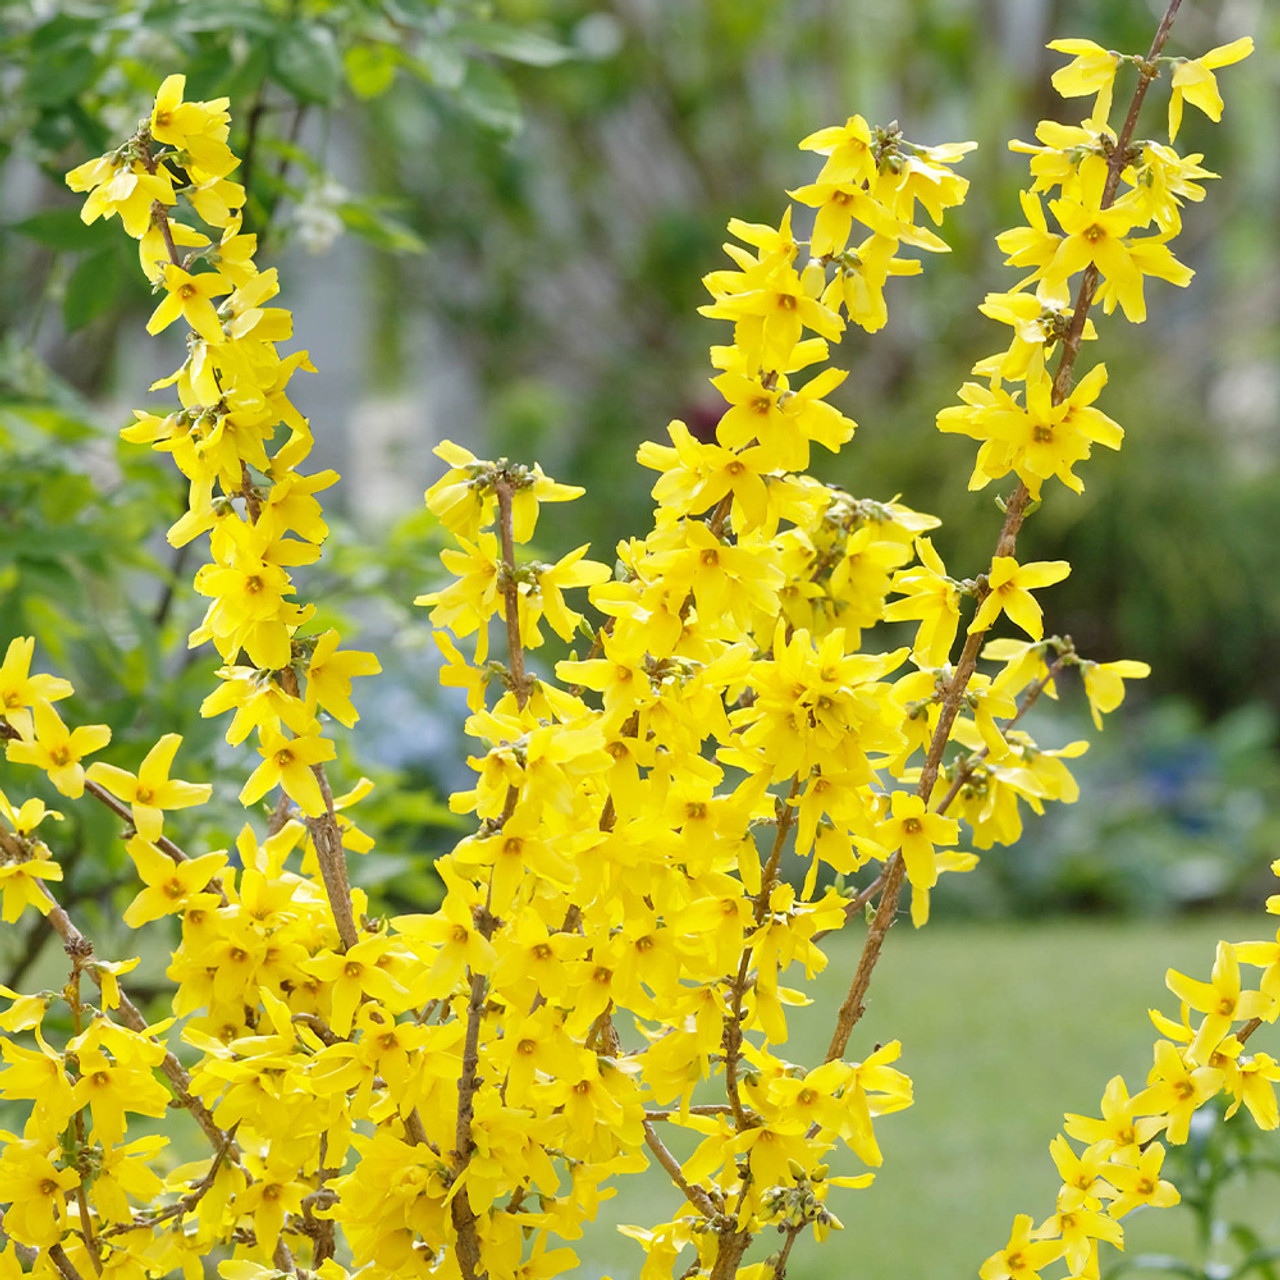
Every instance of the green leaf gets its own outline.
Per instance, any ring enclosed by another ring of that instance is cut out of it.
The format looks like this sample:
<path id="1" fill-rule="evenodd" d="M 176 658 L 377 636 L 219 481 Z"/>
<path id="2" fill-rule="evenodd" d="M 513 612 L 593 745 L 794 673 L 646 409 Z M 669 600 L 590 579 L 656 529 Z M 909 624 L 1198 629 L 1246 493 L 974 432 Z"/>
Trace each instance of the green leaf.
<path id="1" fill-rule="evenodd" d="M 7 229 L 55 250 L 80 251 L 100 248 L 114 241 L 111 230 L 102 219 L 88 226 L 81 219 L 78 205 L 48 209 L 10 225 Z"/>
<path id="2" fill-rule="evenodd" d="M 411 228 L 365 203 L 352 203 L 339 205 L 337 211 L 345 228 L 352 233 L 359 236 L 378 248 L 393 253 L 425 253 L 427 245 Z"/>
<path id="3" fill-rule="evenodd" d="M 95 55 L 86 45 L 74 48 L 56 49 L 34 59 L 29 65 L 23 88 L 23 95 L 30 104 L 40 107 L 54 107 L 76 97 L 90 85 L 96 76 L 98 68 Z"/>
<path id="4" fill-rule="evenodd" d="M 560 63 L 574 56 L 572 50 L 552 40 L 527 30 L 501 23 L 467 21 L 457 25 L 452 31 L 455 37 L 491 54 L 528 65 L 544 67 Z"/>
<path id="5" fill-rule="evenodd" d="M 341 64 L 334 36 L 330 28 L 316 24 L 297 24 L 282 29 L 272 45 L 271 66 L 274 79 L 301 102 L 313 104 L 326 104 L 334 98 L 340 82 Z"/>
<path id="6" fill-rule="evenodd" d="M 173 4 L 152 6 L 146 14 L 145 29 L 158 30 L 180 35 L 211 32 L 224 35 L 234 30 L 254 35 L 267 35 L 275 28 L 275 21 L 268 8 L 256 0 L 210 0 L 199 5 L 193 5 L 187 0 L 179 0 Z"/>
<path id="7" fill-rule="evenodd" d="M 484 63 L 474 61 L 468 64 L 465 78 L 454 98 L 462 110 L 487 127 L 509 135 L 515 135 L 523 124 L 519 101 L 510 83 L 494 68 Z"/>
<path id="8" fill-rule="evenodd" d="M 425 83 L 446 92 L 453 92 L 460 88 L 465 78 L 468 64 L 466 56 L 457 46 L 446 41 L 428 39 L 419 48 L 417 57 L 405 57 L 404 62 L 405 67 Z"/>
<path id="9" fill-rule="evenodd" d="M 379 96 L 392 86 L 394 81 L 398 60 L 397 50 L 385 44 L 359 44 L 348 49 L 343 59 L 347 82 L 354 93 L 362 99 L 369 99 Z"/>
<path id="10" fill-rule="evenodd" d="M 79 329 L 107 311 L 120 297 L 125 281 L 116 249 L 112 247 L 87 256 L 76 267 L 67 283 L 63 304 L 63 318 L 68 331 Z"/>

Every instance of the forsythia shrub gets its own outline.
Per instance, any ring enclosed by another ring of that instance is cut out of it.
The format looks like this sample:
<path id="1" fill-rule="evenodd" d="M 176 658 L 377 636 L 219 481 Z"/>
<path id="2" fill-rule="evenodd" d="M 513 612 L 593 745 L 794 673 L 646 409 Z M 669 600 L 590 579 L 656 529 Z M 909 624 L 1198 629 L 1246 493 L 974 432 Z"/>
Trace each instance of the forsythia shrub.
<path id="1" fill-rule="evenodd" d="M 171 777 L 181 739 L 164 735 L 135 774 L 89 758 L 109 744 L 104 725 L 66 726 L 55 705 L 71 686 L 32 670 L 33 639 L 12 639 L 0 671 L 0 720 L 10 764 L 40 768 L 71 803 L 87 795 L 118 813 L 141 886 L 124 915 L 130 928 L 178 916 L 172 1016 L 151 1025 L 125 992 L 133 960 L 103 960 L 56 902 L 56 813 L 0 795 L 2 918 L 42 911 L 65 943 L 70 973 L 61 992 L 2 993 L 0 1097 L 26 1107 L 21 1133 L 0 1133 L 1 1276 L 255 1276 L 545 1278 L 575 1266 L 572 1242 L 622 1176 L 657 1160 L 675 1185 L 670 1216 L 623 1229 L 644 1247 L 643 1276 L 782 1277 L 796 1237 L 838 1229 L 838 1199 L 870 1182 L 882 1158 L 875 1121 L 912 1103 L 896 1042 L 847 1056 L 882 945 L 907 885 L 917 927 L 939 875 L 972 870 L 979 850 L 1019 837 L 1023 809 L 1078 796 L 1067 764 L 1086 744 L 1045 751 L 1027 732 L 1026 712 L 1074 666 L 1099 724 L 1145 665 L 1094 662 L 1045 628 L 1037 592 L 1067 576 L 1067 562 L 1019 563 L 1016 537 L 1047 482 L 1083 489 L 1076 467 L 1123 432 L 1099 407 L 1106 366 L 1076 376 L 1093 302 L 1141 322 L 1149 276 L 1184 286 L 1193 274 L 1168 247 L 1209 172 L 1171 147 L 1186 102 L 1219 119 L 1215 70 L 1249 53 L 1247 37 L 1193 60 L 1162 57 L 1171 12 L 1145 58 L 1064 39 L 1058 92 L 1095 98 L 1081 125 L 1040 124 L 1022 204 L 1028 223 L 998 237 L 1021 279 L 980 308 L 1010 331 L 937 424 L 980 441 L 970 488 L 1013 477 L 991 563 L 965 580 L 951 577 L 927 535 L 939 522 L 898 502 L 858 498 L 806 475 L 812 442 L 838 451 L 856 425 L 824 399 L 845 377 L 823 364 L 849 321 L 871 332 L 884 325 L 886 280 L 921 269 L 903 250 L 945 250 L 932 229 L 968 187 L 953 169 L 973 144 L 922 146 L 854 116 L 803 141 L 822 167 L 792 198 L 817 212 L 807 244 L 791 227 L 730 223 L 732 267 L 707 276 L 711 319 L 732 322 L 732 341 L 710 350 L 726 409 L 710 444 L 676 421 L 638 460 L 656 473 L 654 528 L 619 547 L 616 570 L 573 550 L 552 565 L 521 557 L 545 505 L 580 494 L 529 465 L 481 460 L 453 442 L 426 503 L 453 536 L 448 584 L 421 597 L 444 655 L 443 683 L 466 691 L 476 784 L 450 802 L 476 826 L 438 866 L 446 892 L 438 912 L 372 920 L 344 865 L 373 844 L 348 815 L 367 787 L 333 795 L 326 719 L 353 725 L 352 679 L 377 672 L 377 659 L 307 630 L 314 608 L 297 599 L 293 570 L 316 560 L 327 532 L 317 495 L 336 475 L 303 471 L 313 437 L 287 393 L 307 354 L 279 355 L 292 323 L 241 224 L 226 101 L 186 102 L 183 76 L 169 76 L 136 136 L 68 175 L 89 220 L 119 216 L 160 299 L 147 331 L 187 324 L 188 358 L 170 379 L 181 407 L 138 413 L 125 438 L 169 453 L 190 484 L 190 507 L 168 533 L 175 546 L 207 534 L 210 560 L 194 578 L 209 607 L 190 644 L 212 641 L 225 663 L 203 713 L 230 713 L 229 743 L 255 738 L 259 758 L 239 796 L 252 815 L 232 851 L 184 851 L 164 833 L 166 812 L 205 802 L 210 790 Z M 1280 942 L 1221 943 L 1209 982 L 1169 974 L 1182 1017 L 1159 1016 L 1152 1075 L 1136 1093 L 1112 1079 L 1097 1118 L 1071 1115 L 1050 1149 L 1064 1180 L 1055 1211 L 1037 1227 L 1024 1215 L 982 1278 L 1098 1275 L 1098 1241 L 1120 1245 L 1125 1214 L 1179 1197 L 1160 1174 L 1165 1142 L 1185 1142 L 1192 1111 L 1225 1091 L 1264 1128 L 1276 1128 L 1278 1062 L 1243 1046 L 1280 1008 Z M 863 950 L 822 1063 L 801 1066 L 782 1056 L 799 984 L 825 966 L 824 939 L 866 920 Z M 176 1165 L 165 1134 L 129 1125 L 185 1109 L 204 1156 Z M 1169 78 L 1168 144 L 1138 138 L 1139 107 L 1157 76 Z M 536 675 L 528 661 L 550 632 L 591 649 Z M 1138 84 L 1119 129 L 1110 125 L 1113 78 L 1132 67 Z M 911 645 L 875 647 L 879 622 L 916 623 Z M 604 623 L 588 623 L 566 596 L 582 587 Z M 690 1132 L 681 1161 L 663 1134 Z M 775 1252 L 749 1254 L 767 1230 Z"/>

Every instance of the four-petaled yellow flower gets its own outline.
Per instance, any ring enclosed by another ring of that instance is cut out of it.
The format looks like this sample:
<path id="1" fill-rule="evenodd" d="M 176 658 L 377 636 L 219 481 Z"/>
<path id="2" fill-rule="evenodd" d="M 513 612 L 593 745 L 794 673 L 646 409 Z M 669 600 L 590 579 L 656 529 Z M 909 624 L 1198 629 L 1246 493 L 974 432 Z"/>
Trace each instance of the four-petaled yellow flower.
<path id="1" fill-rule="evenodd" d="M 167 295 L 155 309 L 146 326 L 148 333 L 159 333 L 180 316 L 208 343 L 216 345 L 224 342 L 225 338 L 222 325 L 211 299 L 232 292 L 232 283 L 217 271 L 192 275 L 176 264 L 170 263 L 165 266 L 163 284 Z"/>
<path id="2" fill-rule="evenodd" d="M 183 737 L 177 734 L 166 734 L 149 751 L 139 767 L 137 775 L 103 762 L 94 762 L 86 772 L 86 777 L 104 787 L 119 799 L 130 805 L 135 830 L 144 840 L 154 842 L 161 836 L 164 810 L 185 808 L 204 803 L 212 793 L 212 784 L 195 784 L 169 778 L 169 770 Z"/>
<path id="3" fill-rule="evenodd" d="M 1065 561 L 1033 562 L 1020 566 L 1012 556 L 995 556 L 988 577 L 988 591 L 968 629 L 968 635 L 986 631 L 1002 611 L 1035 641 L 1043 638 L 1043 610 L 1029 592 L 1064 580 L 1070 573 L 1070 564 Z"/>
<path id="4" fill-rule="evenodd" d="M 9 741 L 5 752 L 10 761 L 35 765 L 45 771 L 56 788 L 65 796 L 76 798 L 83 794 L 85 774 L 82 758 L 100 749 L 110 741 L 111 731 L 107 725 L 80 726 L 70 731 L 47 700 L 34 702 L 32 731 L 28 736 Z"/>
<path id="5" fill-rule="evenodd" d="M 259 751 L 265 757 L 246 782 L 240 793 L 240 801 L 246 805 L 254 804 L 275 786 L 280 786 L 308 817 L 317 818 L 326 813 L 326 803 L 314 770 L 316 766 L 335 757 L 336 748 L 333 742 L 314 733 L 302 734 L 292 737 L 265 728 L 260 735 Z"/>

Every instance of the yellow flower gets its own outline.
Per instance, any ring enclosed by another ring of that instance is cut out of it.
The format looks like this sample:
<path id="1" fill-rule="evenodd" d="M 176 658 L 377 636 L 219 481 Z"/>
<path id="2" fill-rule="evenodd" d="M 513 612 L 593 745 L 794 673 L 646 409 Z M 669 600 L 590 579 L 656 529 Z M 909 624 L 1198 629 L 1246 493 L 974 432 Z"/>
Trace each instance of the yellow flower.
<path id="1" fill-rule="evenodd" d="M 160 332 L 180 316 L 207 342 L 214 345 L 223 343 L 226 337 L 211 298 L 232 292 L 232 283 L 218 272 L 208 272 L 193 276 L 172 262 L 164 266 L 163 282 L 167 295 L 154 311 L 146 326 L 147 332 L 154 335 Z"/>
<path id="2" fill-rule="evenodd" d="M 1258 990 L 1242 991 L 1237 949 L 1225 941 L 1219 941 L 1210 982 L 1200 982 L 1171 969 L 1166 971 L 1166 985 L 1182 1001 L 1205 1016 L 1197 1033 L 1187 1052 L 1189 1062 L 1207 1065 L 1222 1039 L 1228 1035 L 1233 1024 L 1257 1017 L 1269 1018 L 1273 1004 L 1271 997 Z"/>
<path id="3" fill-rule="evenodd" d="M 34 637 L 18 637 L 9 642 L 3 662 L 0 666 L 0 718 L 6 721 L 24 737 L 30 737 L 33 731 L 30 707 L 38 701 L 53 702 L 70 696 L 74 691 L 72 685 L 64 679 L 44 674 L 29 675 L 30 667 L 34 652 Z"/>
<path id="4" fill-rule="evenodd" d="M 314 717 L 317 706 L 321 706 L 343 725 L 351 727 L 359 717 L 350 697 L 352 678 L 380 673 L 381 669 L 378 659 L 371 653 L 356 651 L 336 652 L 341 639 L 337 630 L 329 629 L 318 638 L 306 670 L 305 704 L 309 713 Z"/>
<path id="5" fill-rule="evenodd" d="M 1099 663 L 1087 660 L 1080 663 L 1084 686 L 1095 728 L 1102 730 L 1102 716 L 1116 709 L 1123 700 L 1125 693 L 1123 681 L 1127 679 L 1143 679 L 1150 675 L 1150 666 L 1144 662 L 1129 660 L 1121 660 L 1109 663 Z"/>
<path id="6" fill-rule="evenodd" d="M 1090 120 L 1105 124 L 1110 112 L 1114 80 L 1120 60 L 1120 55 L 1102 48 L 1092 41 L 1085 39 L 1057 39 L 1046 46 L 1056 51 L 1073 55 L 1073 61 L 1053 74 L 1052 83 L 1059 94 L 1065 98 L 1097 94 L 1090 116 Z"/>
<path id="7" fill-rule="evenodd" d="M 381 966 L 393 940 L 388 935 L 381 934 L 363 939 L 341 954 L 329 952 L 301 962 L 300 967 L 328 984 L 331 1001 L 329 1024 L 336 1035 L 344 1037 L 350 1032 L 356 1010 L 363 998 L 370 997 L 394 1011 L 407 1006 L 408 1002 L 406 990 Z"/>
<path id="8" fill-rule="evenodd" d="M 531 590 L 521 591 L 520 602 L 522 606 L 521 629 L 527 646 L 534 647 L 538 644 L 536 618 L 540 613 L 563 640 L 570 641 L 582 620 L 582 615 L 568 608 L 562 593 L 567 589 L 597 584 L 612 579 L 612 571 L 602 563 L 583 559 L 589 544 L 583 544 L 550 566 L 535 563 L 529 570 L 536 584 Z"/>
<path id="9" fill-rule="evenodd" d="M 894 791 L 891 798 L 891 816 L 877 825 L 874 831 L 875 840 L 889 852 L 900 850 L 905 864 L 907 877 L 913 887 L 912 918 L 916 927 L 923 925 L 928 919 L 928 891 L 937 881 L 939 869 L 935 846 L 954 845 L 958 839 L 959 824 L 956 820 L 926 811 L 924 798 L 902 791 Z"/>
<path id="10" fill-rule="evenodd" d="M 1250 56 L 1254 47 L 1252 37 L 1245 36 L 1222 46 L 1216 47 L 1198 59 L 1180 62 L 1174 70 L 1168 120 L 1170 142 L 1175 139 L 1181 123 L 1184 100 L 1197 107 L 1215 122 L 1220 120 L 1224 104 L 1212 71 L 1216 68 L 1232 64 Z"/>
<path id="11" fill-rule="evenodd" d="M 947 576 L 945 566 L 928 538 L 921 537 L 915 541 L 920 567 L 895 573 L 891 590 L 907 597 L 885 605 L 882 616 L 885 621 L 919 620 L 912 656 L 923 666 L 936 668 L 946 663 L 959 623 L 959 589 L 955 581 Z"/>
<path id="12" fill-rule="evenodd" d="M 88 1106 L 92 1116 L 94 1136 L 105 1145 L 118 1145 L 123 1138 L 127 1124 L 126 1113 L 131 1112 L 156 1117 L 165 1115 L 170 1098 L 168 1091 L 155 1078 L 149 1065 L 140 1058 L 109 1059 L 101 1048 L 81 1045 L 77 1049 L 79 1077 L 72 1091 L 72 1103 L 77 1109 Z M 78 1044 L 78 1038 L 68 1048 Z"/>
<path id="13" fill-rule="evenodd" d="M 228 97 L 197 103 L 184 102 L 185 75 L 169 75 L 158 90 L 150 120 L 150 132 L 157 141 L 170 145 L 183 152 L 203 171 L 222 176 L 234 169 L 239 162 L 225 143 L 229 130 Z"/>
<path id="14" fill-rule="evenodd" d="M 1008 1245 L 987 1259 L 980 1267 L 979 1274 L 982 1280 L 1037 1280 L 1041 1270 L 1062 1256 L 1065 1247 L 1060 1240 L 1032 1240 L 1031 1217 L 1025 1214 L 1016 1216 Z"/>
<path id="15" fill-rule="evenodd" d="M 312 733 L 290 738 L 265 728 L 260 735 L 259 751 L 265 757 L 244 785 L 239 796 L 241 803 L 247 806 L 256 802 L 275 786 L 280 786 L 308 817 L 317 818 L 326 813 L 326 805 L 313 769 L 319 764 L 335 757 L 336 748 L 333 742 Z"/>
<path id="16" fill-rule="evenodd" d="M 225 853 L 215 852 L 177 863 L 140 834 L 129 840 L 127 848 L 136 868 L 146 887 L 130 902 L 123 915 L 124 923 L 133 929 L 168 914 L 180 914 L 191 897 L 203 891 L 213 877 L 217 875 L 227 860 Z"/>
<path id="17" fill-rule="evenodd" d="M 1142 279 L 1144 274 L 1154 275 L 1184 287 L 1195 273 L 1174 258 L 1159 236 L 1128 240 L 1129 232 L 1143 220 L 1143 212 L 1137 200 L 1126 197 L 1103 209 L 1101 204 L 1108 171 L 1107 163 L 1100 156 L 1089 155 L 1080 163 L 1078 191 L 1051 202 L 1050 207 L 1066 234 L 1042 272 L 1048 285 L 1060 284 L 1092 263 L 1105 278 L 1105 290 L 1098 295 L 1108 313 L 1119 302 L 1127 319 L 1134 323 L 1143 322 L 1146 314 Z"/>
<path id="18" fill-rule="evenodd" d="M 100 749 L 110 741 L 111 731 L 107 725 L 82 726 L 70 731 L 49 703 L 38 699 L 33 707 L 33 728 L 31 737 L 8 741 L 6 752 L 7 758 L 15 762 L 32 764 L 45 770 L 54 786 L 68 798 L 77 798 L 83 794 L 85 773 L 81 758 Z"/>
<path id="19" fill-rule="evenodd" d="M 857 183 L 874 184 L 877 176 L 877 162 L 872 146 L 871 130 L 862 115 L 854 115 L 849 117 L 844 125 L 827 127 L 809 135 L 798 144 L 800 149 L 813 151 L 828 157 L 818 177 L 818 182 L 833 183 Z"/>
<path id="20" fill-rule="evenodd" d="M 118 798 L 130 805 L 135 829 L 144 840 L 155 842 L 162 833 L 164 810 L 186 808 L 206 802 L 212 793 L 212 784 L 196 784 L 170 779 L 168 773 L 183 737 L 177 734 L 165 734 L 148 753 L 135 776 L 127 771 L 99 761 L 89 767 L 85 777 L 103 786 Z"/>
<path id="21" fill-rule="evenodd" d="M 1029 591 L 1054 584 L 1066 578 L 1071 570 L 1067 561 L 1035 562 L 1020 566 L 1013 557 L 998 556 L 993 558 L 988 578 L 989 591 L 968 629 L 968 634 L 974 634 L 987 630 L 1002 611 L 1035 641 L 1043 637 L 1043 611 Z"/>
<path id="22" fill-rule="evenodd" d="M 64 818 L 61 812 L 47 809 L 43 800 L 37 797 L 28 798 L 19 808 L 15 809 L 4 792 L 0 790 L 0 812 L 7 820 L 17 835 L 22 836 L 30 834 L 48 817 L 60 821 Z"/>
<path id="23" fill-rule="evenodd" d="M 1117 1075 L 1109 1081 L 1101 1101 L 1101 1118 L 1087 1117 L 1072 1113 L 1066 1113 L 1064 1127 L 1067 1135 L 1087 1144 L 1107 1143 L 1106 1153 L 1112 1162 L 1132 1164 L 1143 1146 L 1164 1126 L 1164 1120 L 1155 1116 L 1137 1117 L 1138 1097 L 1130 1098 L 1123 1078 Z"/>
<path id="24" fill-rule="evenodd" d="M 80 1184 L 80 1175 L 72 1168 L 58 1168 L 49 1157 L 58 1150 L 56 1139 L 51 1143 L 36 1138 L 21 1140 L 0 1131 L 6 1141 L 0 1145 L 0 1200 L 8 1204 L 4 1216 L 4 1231 L 20 1244 L 46 1249 L 58 1243 L 64 1229 L 65 1195 Z"/>
<path id="25" fill-rule="evenodd" d="M 43 887 L 43 880 L 61 881 L 63 877 L 60 865 L 50 857 L 36 856 L 17 863 L 0 861 L 0 918 L 8 924 L 18 920 L 27 904 L 33 906 L 43 915 L 47 915 L 54 904 Z"/>
<path id="26" fill-rule="evenodd" d="M 162 165 L 150 173 L 139 163 L 109 167 L 109 172 L 103 170 L 101 162 L 95 161 L 79 167 L 67 175 L 67 183 L 74 190 L 82 190 L 92 184 L 93 189 L 81 209 L 80 215 L 83 222 L 90 224 L 100 217 L 110 218 L 118 213 L 127 234 L 136 239 L 142 237 L 151 224 L 154 204 L 170 206 L 175 203 L 172 174 Z"/>
<path id="27" fill-rule="evenodd" d="M 1107 1211 L 1111 1217 L 1118 1219 L 1134 1209 L 1147 1204 L 1159 1207 L 1169 1207 L 1180 1202 L 1180 1194 L 1174 1185 L 1160 1179 L 1159 1175 L 1166 1151 L 1161 1143 L 1153 1143 L 1144 1150 L 1132 1165 L 1112 1165 L 1107 1168 L 1107 1177 L 1120 1194 L 1109 1205 Z"/>

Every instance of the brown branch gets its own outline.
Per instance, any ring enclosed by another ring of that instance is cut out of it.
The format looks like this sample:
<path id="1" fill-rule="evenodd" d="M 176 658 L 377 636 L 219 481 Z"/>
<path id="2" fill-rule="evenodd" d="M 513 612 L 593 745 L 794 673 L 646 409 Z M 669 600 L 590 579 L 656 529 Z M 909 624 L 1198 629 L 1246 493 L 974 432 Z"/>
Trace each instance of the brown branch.
<path id="1" fill-rule="evenodd" d="M 84 1117 L 85 1104 L 76 1110 L 73 1118 L 74 1140 L 74 1166 L 79 1179 L 76 1190 L 80 1234 L 96 1274 L 102 1275 L 101 1246 L 95 1233 L 88 1202 L 87 1183 L 89 1175 L 88 1146 Z M 73 1036 L 77 1039 L 82 1032 L 84 1007 L 80 993 L 81 977 L 85 966 L 92 958 L 92 947 L 81 937 L 68 941 L 64 947 L 71 962 L 71 974 L 64 991 L 72 1017 Z M 78 1057 L 68 1054 L 66 1063 L 74 1068 L 77 1080 L 81 1077 Z"/>
<path id="2" fill-rule="evenodd" d="M 741 954 L 738 971 L 733 983 L 729 1015 L 725 1016 L 723 1037 L 726 1092 L 736 1128 L 739 1133 L 760 1123 L 758 1117 L 748 1114 L 741 1101 L 738 1079 L 738 1070 L 743 1040 L 742 1025 L 744 996 L 748 984 L 753 947 L 748 941 Z M 776 879 L 786 838 L 797 817 L 796 807 L 790 803 L 800 791 L 801 779 L 797 776 L 792 779 L 788 798 L 775 798 L 775 840 L 761 877 L 761 887 L 754 900 L 753 913 L 754 925 L 758 929 L 767 915 L 770 895 Z M 717 1251 L 711 1274 L 713 1280 L 731 1280 L 752 1238 L 752 1233 L 739 1229 L 737 1211 L 727 1214 L 718 1234 Z M 749 1167 L 743 1172 L 744 1188 L 751 1176 Z"/>
<path id="3" fill-rule="evenodd" d="M 218 1146 L 207 1172 L 197 1181 L 189 1186 L 188 1192 L 178 1201 L 151 1214 L 143 1215 L 128 1222 L 119 1223 L 103 1232 L 104 1236 L 126 1233 L 139 1228 L 149 1229 L 173 1217 L 180 1217 L 194 1209 L 216 1182 L 217 1174 L 227 1156 L 240 1122 L 238 1120 L 227 1133 L 225 1142 Z"/>
<path id="4" fill-rule="evenodd" d="M 726 1091 L 738 1131 L 752 1127 L 759 1122 L 747 1114 L 739 1096 L 738 1067 L 741 1055 L 743 1004 L 749 977 L 753 948 L 749 942 L 743 946 L 737 973 L 732 983 L 729 1014 L 725 1017 L 723 1037 Z M 785 840 L 796 819 L 796 809 L 789 801 L 795 798 L 800 788 L 800 780 L 797 776 L 793 781 L 786 802 L 779 797 L 775 802 L 775 839 L 761 878 L 761 887 L 753 903 L 754 926 L 758 928 L 767 914 L 769 897 L 776 879 Z"/>
<path id="5" fill-rule="evenodd" d="M 895 917 L 904 879 L 900 855 L 895 854 L 889 865 L 881 900 L 845 1001 L 840 1010 L 827 1058 L 842 1057 L 854 1026 L 865 1011 L 864 998 L 887 933 Z M 929 803 L 952 730 L 985 637 L 986 631 L 968 635 L 958 663 L 944 694 L 941 713 L 917 787 L 917 794 Z M 1158 70 L 1154 61 L 1166 41 L 1181 0 L 1170 0 L 1144 65 L 1111 159 L 1100 207 L 1106 209 L 1113 202 L 1143 99 Z M 1062 352 L 1053 383 L 1052 402 L 1057 406 L 1067 398 L 1088 314 L 1100 273 L 1092 263 L 1085 271 L 1080 283 L 1072 320 L 1062 341 Z M 1005 517 L 996 545 L 996 557 L 1012 557 L 1030 498 L 1028 487 L 1020 481 L 1005 506 Z M 976 598 L 979 608 L 991 590 L 983 581 Z"/>
<path id="6" fill-rule="evenodd" d="M 47 1249 L 49 1257 L 65 1280 L 82 1280 L 80 1274 L 66 1253 L 61 1244 L 54 1244 Z"/>
<path id="7" fill-rule="evenodd" d="M 325 806 L 325 813 L 317 818 L 307 817 L 307 826 L 313 840 L 327 895 L 339 933 L 342 952 L 348 950 L 359 942 L 359 932 L 356 924 L 343 846 L 332 793 L 323 765 L 317 764 L 312 766 Z"/>
<path id="8" fill-rule="evenodd" d="M 515 553 L 513 511 L 512 505 L 513 491 L 509 480 L 499 479 L 493 486 L 499 509 L 499 531 L 501 540 L 504 612 L 508 646 L 508 659 L 513 689 L 519 706 L 523 708 L 528 699 L 530 682 L 525 669 L 524 649 L 519 627 L 519 589 L 515 577 Z"/>
<path id="9" fill-rule="evenodd" d="M 735 1280 L 740 1262 L 752 1239 L 752 1235 L 747 1232 L 739 1232 L 732 1226 L 726 1226 L 719 1232 L 717 1252 L 710 1275 L 710 1280 Z"/>
<path id="10" fill-rule="evenodd" d="M 717 1217 L 718 1210 L 708 1194 L 702 1187 L 688 1182 L 684 1176 L 679 1162 L 663 1143 L 654 1128 L 650 1118 L 646 1118 L 643 1124 L 646 1143 L 675 1185 L 692 1205 L 708 1220 Z"/>
<path id="11" fill-rule="evenodd" d="M 1050 684 L 1054 681 L 1068 663 L 1068 657 L 1065 653 L 1055 661 L 1044 676 L 1030 688 L 1016 712 L 1002 728 L 1002 733 L 1007 733 L 1027 714 Z M 944 814 L 960 791 L 972 776 L 977 764 L 989 756 L 990 748 L 984 745 L 981 749 L 967 756 L 961 764 L 951 787 L 943 798 L 935 807 L 935 812 Z"/>
<path id="12" fill-rule="evenodd" d="M 190 1091 L 190 1077 L 174 1054 L 160 1041 L 151 1036 L 152 1042 L 165 1047 L 165 1056 L 159 1066 L 169 1080 L 179 1104 L 190 1112 L 215 1149 L 226 1145 L 228 1157 L 240 1165 L 240 1154 L 232 1139 L 214 1120 L 210 1111 Z M 58 904 L 51 891 L 42 883 L 43 893 L 51 904 L 47 917 L 66 947 L 79 947 L 92 954 L 92 943 L 74 924 L 64 909 Z M 120 990 L 118 1010 L 121 1021 L 140 1034 L 146 1034 L 148 1023 L 138 1008 Z M 100 989 L 102 978 L 96 967 L 87 966 Z"/>
<path id="13" fill-rule="evenodd" d="M 519 590 L 515 575 L 513 488 L 506 476 L 495 481 L 493 489 L 498 505 L 498 519 L 502 558 L 502 584 L 511 686 L 520 709 L 528 702 L 531 682 L 525 671 L 524 649 L 519 626 Z M 473 1144 L 471 1135 L 475 1095 L 479 1086 L 479 1037 L 488 984 L 484 974 L 471 974 L 461 1073 L 458 1082 L 458 1101 L 455 1130 L 454 1179 L 463 1177 L 470 1161 Z M 459 1189 L 451 1201 L 451 1219 L 457 1236 L 456 1249 L 459 1267 L 465 1280 L 482 1280 L 487 1274 L 483 1267 L 475 1215 L 465 1186 Z M 486 903 L 477 923 L 479 932 L 488 940 L 498 925 Z M 511 815 L 519 798 L 517 788 L 509 788 L 501 822 Z"/>
<path id="14" fill-rule="evenodd" d="M 341 952 L 347 951 L 359 942 L 359 931 L 356 924 L 341 835 L 331 789 L 323 764 L 314 764 L 311 768 L 320 790 L 325 809 L 321 817 L 306 817 L 306 824 L 314 846 L 326 893 L 339 935 Z M 297 675 L 292 667 L 285 667 L 280 674 L 281 689 L 295 699 L 300 697 Z M 281 811 L 282 802 L 277 804 L 272 822 Z"/>
<path id="15" fill-rule="evenodd" d="M 646 1122 L 669 1120 L 673 1117 L 682 1117 L 686 1115 L 695 1115 L 708 1116 L 732 1114 L 732 1108 L 727 1104 L 695 1104 L 683 1109 L 668 1107 L 646 1109 L 644 1113 Z"/>
<path id="16" fill-rule="evenodd" d="M 774 1280 L 784 1280 L 788 1259 L 796 1240 L 808 1223 L 802 1222 L 791 1225 L 787 1229 L 786 1240 L 774 1263 L 773 1270 Z"/>

